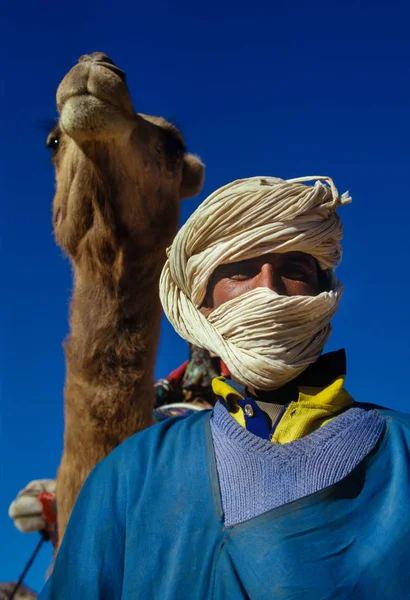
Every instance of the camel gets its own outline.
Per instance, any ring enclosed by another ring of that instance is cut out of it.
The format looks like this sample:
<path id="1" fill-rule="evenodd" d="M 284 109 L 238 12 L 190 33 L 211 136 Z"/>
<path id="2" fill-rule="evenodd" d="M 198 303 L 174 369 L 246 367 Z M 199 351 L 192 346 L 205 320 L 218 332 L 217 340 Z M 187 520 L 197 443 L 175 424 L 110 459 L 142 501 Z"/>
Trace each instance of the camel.
<path id="1" fill-rule="evenodd" d="M 135 112 L 126 83 L 125 73 L 105 54 L 97 52 L 82 57 L 63 79 L 57 91 L 58 125 L 49 133 L 47 145 L 52 150 L 56 176 L 56 191 L 53 203 L 53 224 L 56 241 L 71 260 L 74 281 L 70 315 L 70 334 L 64 345 L 66 360 L 64 449 L 57 479 L 58 529 L 60 544 L 75 500 L 85 479 L 94 466 L 125 439 L 150 425 L 152 421 L 154 397 L 153 375 L 159 334 L 161 311 L 158 292 L 159 276 L 165 260 L 165 251 L 177 231 L 180 200 L 197 195 L 203 186 L 204 167 L 199 158 L 186 152 L 184 141 L 179 131 L 164 119 Z"/>

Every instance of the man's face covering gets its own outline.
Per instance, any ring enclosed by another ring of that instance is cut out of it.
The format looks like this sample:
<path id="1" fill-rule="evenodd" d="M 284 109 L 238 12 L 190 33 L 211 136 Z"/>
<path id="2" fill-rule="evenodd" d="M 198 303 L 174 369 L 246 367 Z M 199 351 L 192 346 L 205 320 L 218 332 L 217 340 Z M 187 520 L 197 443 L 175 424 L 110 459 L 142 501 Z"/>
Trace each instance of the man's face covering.
<path id="1" fill-rule="evenodd" d="M 160 294 L 165 313 L 176 330 L 183 338 L 216 354 L 226 363 L 233 376 L 246 385 L 261 390 L 276 389 L 291 380 L 319 358 L 331 332 L 330 321 L 337 309 L 343 289 L 333 272 L 341 259 L 342 226 L 336 209 L 352 200 L 347 193 L 340 196 L 332 180 L 325 177 L 293 179 L 287 181 L 269 177 L 256 177 L 234 182 L 216 191 L 203 202 L 178 233 L 168 252 L 168 259 L 161 275 Z M 201 307 L 206 299 L 208 284 L 212 274 L 221 266 L 280 253 L 298 253 L 313 256 L 322 271 L 327 272 L 328 289 L 315 295 L 285 295 L 271 286 L 256 287 L 244 293 L 238 292 L 204 316 Z M 314 186 L 304 183 L 314 180 Z"/>

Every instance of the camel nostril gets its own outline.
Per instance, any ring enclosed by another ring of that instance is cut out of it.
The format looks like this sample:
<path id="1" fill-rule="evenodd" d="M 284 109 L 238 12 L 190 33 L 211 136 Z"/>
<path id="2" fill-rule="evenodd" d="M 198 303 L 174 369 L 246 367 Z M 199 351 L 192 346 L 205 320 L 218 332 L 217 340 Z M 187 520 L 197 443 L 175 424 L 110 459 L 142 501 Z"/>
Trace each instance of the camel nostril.
<path id="1" fill-rule="evenodd" d="M 109 64 L 116 65 L 115 64 L 109 56 L 102 52 L 93 52 L 93 53 L 82 55 L 79 59 L 78 63 L 85 62 L 104 62 Z"/>
<path id="2" fill-rule="evenodd" d="M 126 74 L 123 70 L 118 67 L 113 63 L 108 63 L 105 61 L 98 61 L 99 64 L 110 70 L 116 74 L 121 78 L 124 83 L 126 82 Z"/>
<path id="3" fill-rule="evenodd" d="M 95 52 L 90 54 L 84 55 L 79 58 L 79 63 L 86 62 L 91 62 L 100 64 L 110 70 L 116 74 L 125 82 L 126 80 L 126 75 L 124 71 L 115 65 L 114 61 L 110 58 L 104 53 L 100 52 Z"/>

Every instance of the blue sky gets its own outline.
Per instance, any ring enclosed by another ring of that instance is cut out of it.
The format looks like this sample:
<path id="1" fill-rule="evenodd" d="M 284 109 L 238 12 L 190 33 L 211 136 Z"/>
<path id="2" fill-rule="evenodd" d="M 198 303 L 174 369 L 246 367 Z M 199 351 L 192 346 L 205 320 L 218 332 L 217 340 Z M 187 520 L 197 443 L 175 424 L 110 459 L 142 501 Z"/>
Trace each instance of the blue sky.
<path id="1" fill-rule="evenodd" d="M 206 185 L 199 198 L 183 204 L 182 221 L 213 189 L 236 178 L 257 175 L 273 175 L 286 178 L 307 175 L 332 175 L 340 191 L 350 190 L 354 203 L 340 211 L 345 225 L 344 260 L 338 272 L 346 287 L 329 348 L 346 347 L 348 354 L 348 388 L 357 400 L 378 403 L 409 412 L 407 380 L 410 358 L 408 300 L 410 288 L 408 239 L 410 139 L 409 3 L 392 1 L 295 2 L 256 0 L 241 7 L 235 2 L 111 3 L 74 0 L 65 6 L 49 2 L 35 3 L 24 0 L 1 9 L 2 80 L 0 161 L 2 210 L 0 259 L 2 272 L 0 358 L 0 478 L 0 581 L 16 579 L 38 539 L 18 532 L 7 515 L 7 507 L 19 489 L 33 478 L 54 477 L 62 450 L 64 361 L 61 343 L 66 334 L 71 280 L 70 267 L 53 241 L 50 210 L 53 193 L 53 175 L 40 123 L 55 116 L 55 91 L 60 80 L 81 54 L 99 50 L 107 53 L 126 71 L 136 111 L 169 117 L 181 128 L 191 151 L 199 154 L 207 165 Z M 164 322 L 156 374 L 165 375 L 187 357 L 185 345 Z M 43 550 L 26 583 L 40 590 L 51 552 Z"/>

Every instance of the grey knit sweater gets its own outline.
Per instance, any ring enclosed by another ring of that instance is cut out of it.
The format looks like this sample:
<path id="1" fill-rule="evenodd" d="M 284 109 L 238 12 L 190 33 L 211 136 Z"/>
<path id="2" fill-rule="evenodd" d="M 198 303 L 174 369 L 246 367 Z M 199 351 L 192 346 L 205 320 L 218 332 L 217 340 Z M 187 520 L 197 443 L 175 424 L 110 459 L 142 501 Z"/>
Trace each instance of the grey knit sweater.
<path id="1" fill-rule="evenodd" d="M 215 406 L 211 422 L 211 428 L 216 458 L 225 522 L 227 526 L 237 524 L 257 516 L 265 512 L 320 490 L 337 482 L 346 476 L 373 450 L 384 428 L 384 419 L 378 411 L 357 407 L 351 408 L 314 432 L 302 438 L 286 444 L 276 444 L 256 436 L 238 424 L 219 401 Z"/>

